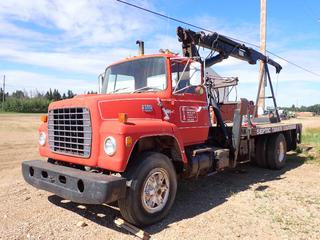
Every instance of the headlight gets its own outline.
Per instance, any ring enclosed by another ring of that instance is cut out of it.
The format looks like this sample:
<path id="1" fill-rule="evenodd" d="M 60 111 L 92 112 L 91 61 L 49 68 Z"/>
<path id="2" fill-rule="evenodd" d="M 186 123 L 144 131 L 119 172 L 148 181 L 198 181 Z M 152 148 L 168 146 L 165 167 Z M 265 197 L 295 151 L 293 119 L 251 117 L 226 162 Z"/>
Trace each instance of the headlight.
<path id="1" fill-rule="evenodd" d="M 40 132 L 38 141 L 41 146 L 44 146 L 46 142 L 46 134 L 44 132 Z"/>
<path id="2" fill-rule="evenodd" d="M 107 155 L 111 156 L 115 154 L 117 146 L 116 147 L 116 142 L 115 138 L 114 138 L 110 136 L 106 138 L 104 144 L 104 150 Z"/>

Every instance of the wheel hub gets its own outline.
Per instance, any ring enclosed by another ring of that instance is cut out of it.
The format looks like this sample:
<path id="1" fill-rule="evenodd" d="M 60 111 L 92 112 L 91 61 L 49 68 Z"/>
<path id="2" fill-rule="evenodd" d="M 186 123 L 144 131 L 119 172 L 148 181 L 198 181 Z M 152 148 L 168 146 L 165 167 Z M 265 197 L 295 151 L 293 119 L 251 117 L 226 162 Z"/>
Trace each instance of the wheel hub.
<path id="1" fill-rule="evenodd" d="M 285 150 L 284 143 L 282 142 L 279 143 L 278 158 L 279 162 L 282 162 L 284 160 L 285 154 Z"/>
<path id="2" fill-rule="evenodd" d="M 148 176 L 145 181 L 142 190 L 142 205 L 146 211 L 150 213 L 154 213 L 162 210 L 165 206 L 167 202 L 169 194 L 169 185 L 170 187 L 168 173 L 163 169 L 154 169 Z"/>

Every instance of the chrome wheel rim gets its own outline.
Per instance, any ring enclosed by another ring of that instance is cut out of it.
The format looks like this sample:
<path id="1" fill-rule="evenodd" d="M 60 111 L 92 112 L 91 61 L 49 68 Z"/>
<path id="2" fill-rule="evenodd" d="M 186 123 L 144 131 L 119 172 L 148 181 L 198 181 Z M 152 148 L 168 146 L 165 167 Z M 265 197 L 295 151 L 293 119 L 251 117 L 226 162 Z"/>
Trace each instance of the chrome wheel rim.
<path id="1" fill-rule="evenodd" d="M 284 159 L 285 155 L 285 151 L 284 142 L 281 141 L 279 144 L 279 151 L 278 158 L 279 162 L 282 162 Z"/>
<path id="2" fill-rule="evenodd" d="M 162 210 L 165 206 L 168 200 L 170 187 L 168 173 L 163 169 L 158 168 L 151 171 L 145 181 L 143 185 L 141 198 L 143 207 L 147 212 L 152 213 L 158 212 Z"/>

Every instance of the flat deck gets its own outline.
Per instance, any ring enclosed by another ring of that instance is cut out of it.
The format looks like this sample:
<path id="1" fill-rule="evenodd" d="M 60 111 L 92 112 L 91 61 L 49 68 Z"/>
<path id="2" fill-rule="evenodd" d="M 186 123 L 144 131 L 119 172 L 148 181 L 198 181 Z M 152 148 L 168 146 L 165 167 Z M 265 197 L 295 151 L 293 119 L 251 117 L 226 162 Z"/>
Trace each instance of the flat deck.
<path id="1" fill-rule="evenodd" d="M 301 129 L 302 127 L 303 126 L 299 123 L 289 123 L 291 124 L 285 123 L 280 123 L 255 123 L 253 127 L 252 126 L 250 135 L 252 136 L 256 136 L 260 135 L 269 134 L 277 132 L 281 132 L 291 130 L 297 129 Z M 248 127 L 244 127 L 243 125 L 241 132 L 242 137 L 243 136 L 247 136 L 247 131 Z M 228 128 L 233 126 L 233 123 L 227 123 Z"/>
<path id="2" fill-rule="evenodd" d="M 281 122 L 279 123 L 262 123 L 256 124 L 256 126 L 251 128 L 251 135 L 254 136 L 259 135 L 268 134 L 272 133 L 285 131 L 292 130 L 299 128 L 301 128 L 301 124 L 297 124 L 293 123 L 294 124 L 281 123 Z M 246 128 L 244 128 L 245 133 L 246 132 Z"/>

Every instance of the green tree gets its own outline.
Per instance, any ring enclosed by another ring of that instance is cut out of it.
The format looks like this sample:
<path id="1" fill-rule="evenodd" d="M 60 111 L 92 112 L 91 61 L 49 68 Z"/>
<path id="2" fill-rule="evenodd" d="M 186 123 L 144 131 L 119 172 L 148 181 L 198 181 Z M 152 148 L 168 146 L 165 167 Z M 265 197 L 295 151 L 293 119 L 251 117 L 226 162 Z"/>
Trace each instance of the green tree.
<path id="1" fill-rule="evenodd" d="M 56 101 L 63 99 L 61 97 L 61 95 L 58 90 L 59 89 L 54 89 L 53 94 L 53 100 Z"/>
<path id="2" fill-rule="evenodd" d="M 19 99 L 22 99 L 26 97 L 23 91 L 19 90 L 17 90 L 11 94 L 11 97 Z"/>
<path id="3" fill-rule="evenodd" d="M 50 87 L 49 91 L 47 91 L 45 95 L 46 99 L 51 100 L 53 100 L 53 94 L 51 89 Z"/>
<path id="4" fill-rule="evenodd" d="M 76 95 L 71 91 L 73 90 L 68 90 L 67 93 L 67 98 L 72 98 Z"/>

